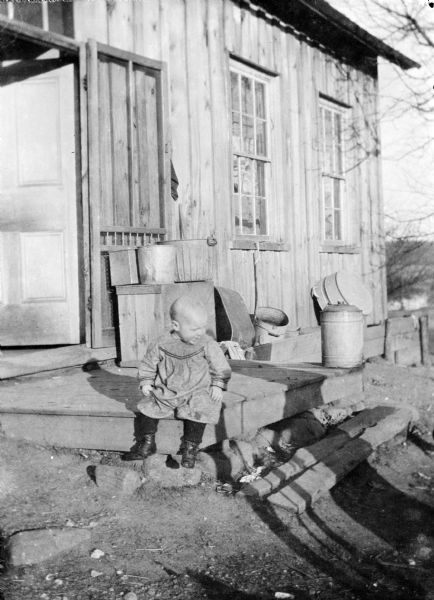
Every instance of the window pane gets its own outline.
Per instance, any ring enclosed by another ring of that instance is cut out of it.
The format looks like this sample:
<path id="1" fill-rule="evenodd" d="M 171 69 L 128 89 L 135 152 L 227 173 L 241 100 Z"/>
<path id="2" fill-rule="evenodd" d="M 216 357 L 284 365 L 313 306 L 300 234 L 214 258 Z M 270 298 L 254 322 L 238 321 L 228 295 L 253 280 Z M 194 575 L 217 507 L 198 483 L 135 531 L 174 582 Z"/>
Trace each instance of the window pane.
<path id="1" fill-rule="evenodd" d="M 326 208 L 324 212 L 325 216 L 325 239 L 328 240 L 332 240 L 333 238 L 333 210 L 330 208 Z"/>
<path id="2" fill-rule="evenodd" d="M 332 114 L 330 110 L 325 110 L 325 159 L 325 163 L 324 167 L 326 173 L 333 173 L 333 163 L 332 140 Z"/>
<path id="3" fill-rule="evenodd" d="M 8 3 L 6 2 L 0 2 L 0 14 L 5 15 L 9 14 L 8 13 Z"/>
<path id="4" fill-rule="evenodd" d="M 334 114 L 335 127 L 334 131 L 335 137 L 334 143 L 335 159 L 335 174 L 342 174 L 342 128 L 342 116 L 338 113 Z"/>
<path id="5" fill-rule="evenodd" d="M 241 152 L 241 142 L 240 119 L 240 114 L 237 112 L 232 112 L 232 138 L 233 150 L 237 152 Z"/>
<path id="6" fill-rule="evenodd" d="M 335 240 L 341 240 L 342 238 L 342 229 L 341 210 L 335 210 L 334 213 L 335 219 L 334 217 L 335 233 Z"/>
<path id="7" fill-rule="evenodd" d="M 261 156 L 265 156 L 267 152 L 266 145 L 266 121 L 257 121 L 256 126 L 256 154 Z"/>
<path id="8" fill-rule="evenodd" d="M 334 191 L 333 189 L 334 203 L 334 207 L 337 208 L 341 208 L 341 181 L 338 179 L 334 179 L 333 181 L 333 185 Z"/>
<path id="9" fill-rule="evenodd" d="M 323 177 L 323 192 L 324 204 L 325 208 L 331 208 L 332 206 L 332 196 L 331 183 L 331 179 L 328 177 Z"/>
<path id="10" fill-rule="evenodd" d="M 239 197 L 238 195 L 233 197 L 234 209 L 235 231 L 236 234 L 239 235 L 242 233 L 241 228 L 241 221 L 240 210 Z"/>
<path id="11" fill-rule="evenodd" d="M 247 153 L 254 154 L 255 148 L 254 131 L 253 118 L 243 116 L 242 129 L 243 139 L 243 143 L 242 150 Z"/>
<path id="12" fill-rule="evenodd" d="M 68 36 L 73 37 L 73 2 L 57 1 L 57 2 L 48 2 L 48 10 L 49 30 L 61 34 Z"/>
<path id="13" fill-rule="evenodd" d="M 255 218 L 256 230 L 256 234 L 265 235 L 267 234 L 266 211 L 266 199 L 258 197 L 256 199 L 256 213 Z"/>
<path id="14" fill-rule="evenodd" d="M 265 113 L 265 88 L 264 84 L 259 82 L 255 82 L 256 108 L 256 116 L 261 118 L 265 118 L 266 114 Z"/>
<path id="15" fill-rule="evenodd" d="M 254 228 L 253 203 L 253 199 L 249 196 L 242 196 L 242 233 L 246 235 L 255 233 Z"/>
<path id="16" fill-rule="evenodd" d="M 241 188 L 241 193 L 246 194 L 253 195 L 254 183 L 254 161 L 250 159 L 246 158 L 240 158 L 240 166 Z"/>
<path id="17" fill-rule="evenodd" d="M 231 72 L 231 89 L 232 105 L 232 109 L 238 111 L 240 110 L 239 101 L 239 86 L 238 84 L 239 80 L 239 76 L 235 73 Z"/>
<path id="18" fill-rule="evenodd" d="M 14 4 L 14 19 L 24 22 L 37 27 L 42 27 L 42 4 L 34 2 L 19 2 Z"/>
<path id="19" fill-rule="evenodd" d="M 239 191 L 239 161 L 238 157 L 234 156 L 233 159 L 233 191 L 236 195 Z"/>
<path id="20" fill-rule="evenodd" d="M 265 164 L 259 161 L 256 161 L 256 183 L 255 190 L 256 196 L 265 196 Z"/>
<path id="21" fill-rule="evenodd" d="M 242 75 L 241 79 L 242 107 L 242 112 L 249 115 L 253 115 L 253 97 L 252 84 L 252 80 Z"/>

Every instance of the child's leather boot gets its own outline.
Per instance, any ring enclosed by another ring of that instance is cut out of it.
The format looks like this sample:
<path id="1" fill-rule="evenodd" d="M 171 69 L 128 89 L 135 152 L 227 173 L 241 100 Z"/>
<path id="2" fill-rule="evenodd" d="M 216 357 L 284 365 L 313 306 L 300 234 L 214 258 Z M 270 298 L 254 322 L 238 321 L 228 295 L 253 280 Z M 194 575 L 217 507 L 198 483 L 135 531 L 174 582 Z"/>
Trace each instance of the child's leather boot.
<path id="1" fill-rule="evenodd" d="M 195 465 L 197 455 L 199 448 L 199 444 L 184 439 L 181 448 L 182 459 L 181 460 L 181 465 L 186 468 L 192 469 Z"/>
<path id="2" fill-rule="evenodd" d="M 139 441 L 134 444 L 130 450 L 121 458 L 125 461 L 143 460 L 152 455 L 156 453 L 155 433 L 148 434 L 144 434 L 143 438 Z"/>

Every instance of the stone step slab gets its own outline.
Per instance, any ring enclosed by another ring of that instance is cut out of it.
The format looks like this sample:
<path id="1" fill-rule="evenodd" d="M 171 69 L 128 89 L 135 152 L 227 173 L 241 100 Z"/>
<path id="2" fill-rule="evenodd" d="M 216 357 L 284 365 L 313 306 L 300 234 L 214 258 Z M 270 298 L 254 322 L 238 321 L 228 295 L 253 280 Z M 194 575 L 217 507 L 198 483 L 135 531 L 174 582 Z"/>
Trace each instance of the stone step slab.
<path id="1" fill-rule="evenodd" d="M 49 528 L 43 529 L 29 530 L 18 532 L 10 536 L 6 544 L 6 554 L 8 566 L 15 567 L 38 564 L 69 552 L 74 549 L 79 549 L 84 552 L 88 552 L 90 548 L 91 537 L 91 533 L 88 529 L 78 528 Z"/>

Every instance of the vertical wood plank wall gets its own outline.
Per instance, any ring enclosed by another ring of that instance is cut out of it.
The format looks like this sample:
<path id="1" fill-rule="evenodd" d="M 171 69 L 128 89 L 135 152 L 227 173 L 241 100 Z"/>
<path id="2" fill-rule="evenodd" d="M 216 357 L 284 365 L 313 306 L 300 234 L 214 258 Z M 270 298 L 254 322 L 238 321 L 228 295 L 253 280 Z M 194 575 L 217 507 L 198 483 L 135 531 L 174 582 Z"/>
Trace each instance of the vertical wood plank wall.
<path id="1" fill-rule="evenodd" d="M 279 306 L 289 315 L 291 326 L 309 327 L 316 324 L 310 292 L 311 286 L 323 276 L 340 269 L 362 274 L 373 295 L 375 309 L 368 322 L 377 323 L 384 320 L 386 311 L 383 260 L 381 183 L 377 148 L 376 105 L 377 81 L 290 33 L 263 13 L 231 0 L 120 0 L 87 2 L 80 0 L 75 5 L 76 37 L 81 40 L 91 37 L 108 44 L 166 62 L 168 66 L 171 146 L 172 156 L 179 180 L 179 200 L 172 204 L 172 238 L 202 238 L 214 233 L 218 239 L 215 281 L 220 285 L 232 287 L 242 294 L 251 312 L 255 301 L 254 268 L 255 254 L 252 250 L 232 250 L 230 118 L 228 83 L 229 53 L 276 74 L 272 84 L 274 109 L 279 106 L 273 126 L 273 202 L 270 211 L 273 240 L 289 244 L 289 252 L 261 251 L 256 266 L 259 305 Z M 346 253 L 322 252 L 320 242 L 320 187 L 318 99 L 320 92 L 350 106 L 349 117 L 357 133 L 355 146 L 349 150 L 352 163 L 347 180 L 347 195 L 353 207 L 349 223 L 352 239 L 360 248 L 360 252 Z"/>

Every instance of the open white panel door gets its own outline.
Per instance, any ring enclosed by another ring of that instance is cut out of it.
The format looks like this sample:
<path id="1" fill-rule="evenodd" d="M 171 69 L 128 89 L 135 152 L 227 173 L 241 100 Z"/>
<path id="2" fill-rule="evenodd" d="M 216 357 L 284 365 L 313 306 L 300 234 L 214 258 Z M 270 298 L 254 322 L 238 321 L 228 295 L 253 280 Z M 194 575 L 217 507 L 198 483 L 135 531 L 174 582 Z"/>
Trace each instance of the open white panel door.
<path id="1" fill-rule="evenodd" d="M 0 342 L 0 346 L 23 346 L 75 344 L 80 342 L 79 296 L 77 246 L 77 211 L 74 78 L 74 66 L 55 58 L 19 61 L 0 67 Z"/>

